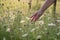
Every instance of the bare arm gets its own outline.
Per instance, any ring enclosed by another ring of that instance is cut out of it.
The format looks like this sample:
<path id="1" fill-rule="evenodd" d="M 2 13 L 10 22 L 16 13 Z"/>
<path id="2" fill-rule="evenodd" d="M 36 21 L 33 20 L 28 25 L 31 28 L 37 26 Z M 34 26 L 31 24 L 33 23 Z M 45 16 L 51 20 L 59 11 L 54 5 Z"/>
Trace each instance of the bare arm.
<path id="1" fill-rule="evenodd" d="M 55 0 L 46 0 L 44 4 L 41 8 L 42 9 L 40 9 L 32 16 L 31 17 L 31 21 L 35 21 L 39 19 L 39 18 L 44 12 L 47 8 L 53 4 Z"/>
<path id="2" fill-rule="evenodd" d="M 39 8 L 39 11 L 44 12 L 49 6 L 53 4 L 55 0 L 46 0 L 44 4 L 41 8 L 40 10 Z"/>

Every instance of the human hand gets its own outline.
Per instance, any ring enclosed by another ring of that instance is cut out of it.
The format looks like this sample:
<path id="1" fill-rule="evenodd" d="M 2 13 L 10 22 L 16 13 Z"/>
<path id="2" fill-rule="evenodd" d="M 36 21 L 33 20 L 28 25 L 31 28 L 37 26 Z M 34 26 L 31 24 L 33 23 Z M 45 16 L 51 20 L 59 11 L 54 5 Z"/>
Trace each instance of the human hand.
<path id="1" fill-rule="evenodd" d="M 42 14 L 41 12 L 36 12 L 35 14 L 31 16 L 31 23 L 33 20 L 33 22 L 37 21 Z"/>

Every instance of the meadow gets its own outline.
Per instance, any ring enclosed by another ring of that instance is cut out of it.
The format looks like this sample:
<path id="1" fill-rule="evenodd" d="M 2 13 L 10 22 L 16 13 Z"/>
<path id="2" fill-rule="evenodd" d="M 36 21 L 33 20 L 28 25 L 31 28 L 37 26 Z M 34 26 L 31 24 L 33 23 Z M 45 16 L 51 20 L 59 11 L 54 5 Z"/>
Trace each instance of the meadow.
<path id="1" fill-rule="evenodd" d="M 39 10 L 44 3 L 46 1 L 42 0 L 0 0 L 0 40 L 60 40 L 60 6 L 59 8 L 60 4 L 60 1 L 58 0 L 57 1 L 56 9 L 56 13 L 54 15 L 54 9 L 53 11 L 54 7 L 52 4 L 50 7 L 49 7 L 39 19 L 40 20 L 38 20 L 35 22 L 31 22 L 30 19 L 31 15 L 32 15 L 38 10 Z"/>

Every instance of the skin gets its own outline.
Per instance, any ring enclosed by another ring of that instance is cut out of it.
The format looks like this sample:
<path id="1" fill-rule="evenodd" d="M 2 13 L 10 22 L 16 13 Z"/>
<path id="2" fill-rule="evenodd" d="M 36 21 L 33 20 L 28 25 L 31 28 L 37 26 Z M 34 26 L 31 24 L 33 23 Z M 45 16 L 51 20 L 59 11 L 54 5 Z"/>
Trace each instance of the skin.
<path id="1" fill-rule="evenodd" d="M 41 8 L 42 9 L 40 9 L 36 12 L 35 13 L 35 14 L 31 16 L 31 21 L 35 22 L 36 21 L 40 18 L 38 17 L 41 17 L 45 10 L 54 3 L 55 0 L 46 0 L 44 4 Z"/>

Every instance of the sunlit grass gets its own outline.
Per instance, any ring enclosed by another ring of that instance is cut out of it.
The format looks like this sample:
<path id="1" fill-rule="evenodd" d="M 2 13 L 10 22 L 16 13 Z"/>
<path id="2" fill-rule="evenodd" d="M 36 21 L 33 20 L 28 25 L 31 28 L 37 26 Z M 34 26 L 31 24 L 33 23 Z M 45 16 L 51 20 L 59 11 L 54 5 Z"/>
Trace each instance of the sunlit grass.
<path id="1" fill-rule="evenodd" d="M 59 33 L 60 27 L 60 15 L 59 17 L 60 14 L 59 13 L 60 9 L 59 11 L 60 7 L 59 6 L 60 2 L 57 2 L 56 16 L 57 17 L 56 20 L 56 24 L 53 16 L 54 14 L 53 15 L 54 10 L 53 12 L 53 6 L 52 8 L 53 4 L 50 8 L 49 6 L 49 10 L 48 8 L 43 15 L 39 20 L 35 22 L 31 22 L 30 19 L 30 17 L 32 14 L 33 13 L 39 9 L 39 7 L 45 2 L 41 1 L 39 2 L 37 6 L 37 2 L 34 0 L 32 2 L 32 7 L 30 11 L 29 9 L 28 2 L 30 1 L 25 2 L 27 1 L 10 0 L 8 0 L 4 1 L 4 0 L 0 2 L 0 40 L 35 40 L 39 39 L 44 40 L 56 40 L 60 39 L 60 31 Z"/>

